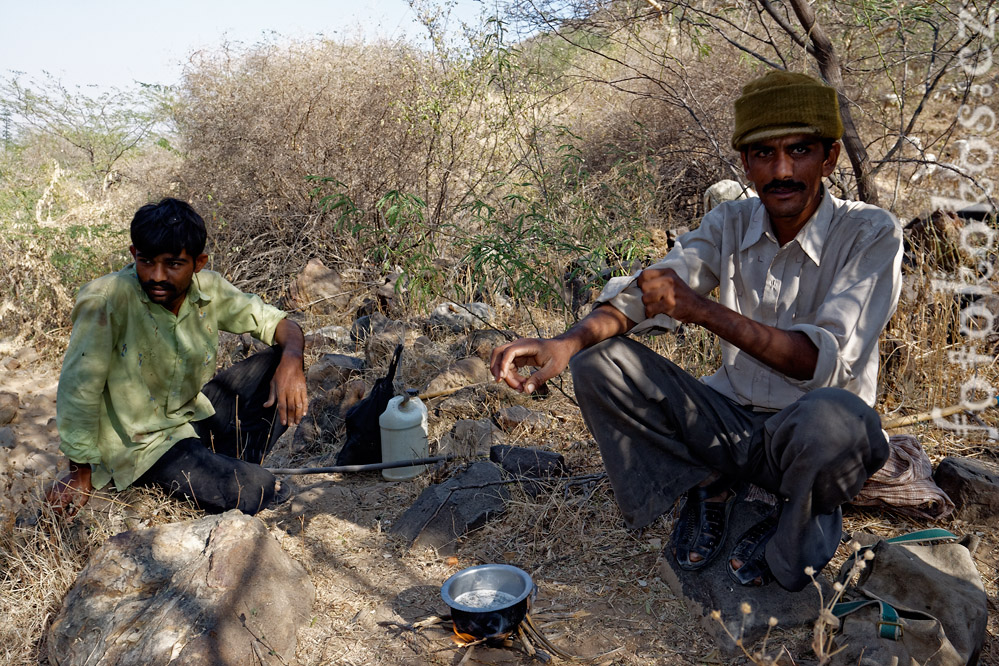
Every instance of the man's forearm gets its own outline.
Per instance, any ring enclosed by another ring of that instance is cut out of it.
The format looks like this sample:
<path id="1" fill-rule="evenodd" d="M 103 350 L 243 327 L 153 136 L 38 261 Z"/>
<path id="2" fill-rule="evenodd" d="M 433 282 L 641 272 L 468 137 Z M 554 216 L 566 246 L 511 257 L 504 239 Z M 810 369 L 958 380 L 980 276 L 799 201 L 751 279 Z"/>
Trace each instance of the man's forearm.
<path id="1" fill-rule="evenodd" d="M 705 306 L 691 322 L 702 326 L 773 369 L 793 379 L 800 380 L 810 380 L 814 375 L 818 359 L 818 349 L 806 334 L 798 331 L 785 331 L 752 320 L 714 301 L 704 299 Z"/>
<path id="2" fill-rule="evenodd" d="M 304 354 L 304 335 L 299 325 L 285 317 L 278 325 L 275 331 L 275 342 L 281 348 L 283 356 L 288 356 L 302 358 Z"/>
<path id="3" fill-rule="evenodd" d="M 568 343 L 572 346 L 572 355 L 580 351 L 612 337 L 625 334 L 635 326 L 635 322 L 630 321 L 624 314 L 609 304 L 602 304 L 596 308 L 588 315 L 571 327 L 564 333 L 552 339 Z"/>

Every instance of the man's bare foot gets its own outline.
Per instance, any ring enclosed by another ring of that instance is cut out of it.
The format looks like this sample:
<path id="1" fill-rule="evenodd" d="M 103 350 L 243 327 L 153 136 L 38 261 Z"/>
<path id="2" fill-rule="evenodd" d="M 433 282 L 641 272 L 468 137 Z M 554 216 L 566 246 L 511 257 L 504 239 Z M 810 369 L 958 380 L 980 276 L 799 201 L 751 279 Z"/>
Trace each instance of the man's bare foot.
<path id="1" fill-rule="evenodd" d="M 46 500 L 51 506 L 55 514 L 71 517 L 88 502 L 94 490 L 91 480 L 91 467 L 87 464 L 81 464 L 71 463 L 69 473 L 54 483 L 46 494 Z"/>
<path id="2" fill-rule="evenodd" d="M 743 564 L 742 560 L 736 559 L 730 559 L 729 563 L 732 570 L 737 571 L 742 568 Z M 762 586 L 764 583 L 762 576 L 758 576 L 749 583 L 749 586 Z"/>

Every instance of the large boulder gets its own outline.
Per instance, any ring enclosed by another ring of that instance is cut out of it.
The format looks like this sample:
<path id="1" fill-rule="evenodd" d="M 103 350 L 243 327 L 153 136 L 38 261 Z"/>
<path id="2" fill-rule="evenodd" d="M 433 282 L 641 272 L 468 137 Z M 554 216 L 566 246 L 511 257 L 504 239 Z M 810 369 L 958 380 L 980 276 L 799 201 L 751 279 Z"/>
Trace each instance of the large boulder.
<path id="1" fill-rule="evenodd" d="M 728 179 L 723 179 L 706 188 L 703 199 L 704 214 L 721 204 L 726 202 L 749 198 L 757 196 L 755 192 L 750 188 L 744 186 L 736 181 Z"/>
<path id="2" fill-rule="evenodd" d="M 49 662 L 58 666 L 76 666 L 85 664 L 163 666 L 287 664 L 295 659 L 297 629 L 309 621 L 316 591 L 301 565 L 289 557 L 258 519 L 233 511 L 192 521 L 121 533 L 108 540 L 83 569 L 48 632 Z"/>

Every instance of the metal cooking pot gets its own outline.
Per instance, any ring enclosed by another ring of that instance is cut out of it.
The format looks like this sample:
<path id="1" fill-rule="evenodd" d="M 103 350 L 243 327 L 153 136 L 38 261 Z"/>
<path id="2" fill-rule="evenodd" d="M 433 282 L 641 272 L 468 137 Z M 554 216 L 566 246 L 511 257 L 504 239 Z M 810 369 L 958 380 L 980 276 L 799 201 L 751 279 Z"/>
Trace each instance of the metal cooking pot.
<path id="1" fill-rule="evenodd" d="M 461 570 L 446 580 L 441 589 L 442 600 L 449 606 L 456 633 L 476 639 L 502 639 L 512 633 L 524 618 L 537 594 L 537 588 L 529 574 L 514 566 L 499 564 L 486 564 Z"/>

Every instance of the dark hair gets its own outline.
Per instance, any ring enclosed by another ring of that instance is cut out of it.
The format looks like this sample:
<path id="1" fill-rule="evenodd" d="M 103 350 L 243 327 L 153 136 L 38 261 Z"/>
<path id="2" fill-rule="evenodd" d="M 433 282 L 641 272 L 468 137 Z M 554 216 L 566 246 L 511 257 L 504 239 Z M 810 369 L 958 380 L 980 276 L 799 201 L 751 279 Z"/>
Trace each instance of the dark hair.
<path id="1" fill-rule="evenodd" d="M 190 257 L 195 258 L 203 253 L 206 244 L 207 234 L 203 219 L 188 203 L 174 198 L 166 198 L 157 203 L 144 205 L 135 213 L 130 226 L 131 241 L 138 251 L 147 256 L 156 256 L 164 253 L 178 255 L 185 249 Z"/>

